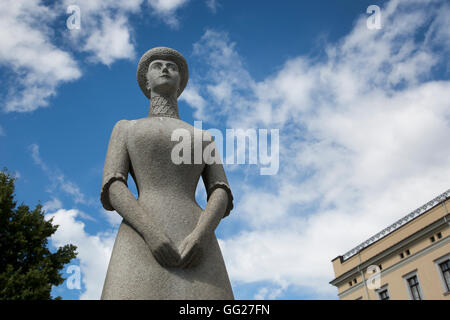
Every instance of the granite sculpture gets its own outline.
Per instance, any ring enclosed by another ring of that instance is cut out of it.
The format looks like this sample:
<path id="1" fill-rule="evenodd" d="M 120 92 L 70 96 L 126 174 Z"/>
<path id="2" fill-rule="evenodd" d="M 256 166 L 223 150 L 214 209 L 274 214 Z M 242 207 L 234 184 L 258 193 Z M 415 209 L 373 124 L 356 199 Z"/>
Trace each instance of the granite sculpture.
<path id="1" fill-rule="evenodd" d="M 178 51 L 165 47 L 157 47 L 146 52 L 139 61 L 137 77 L 140 88 L 150 100 L 150 109 L 147 117 L 135 120 L 119 120 L 113 128 L 105 161 L 101 191 L 101 203 L 106 210 L 115 211 L 123 217 L 114 245 L 102 293 L 101 299 L 234 299 L 223 257 L 214 232 L 221 219 L 229 214 L 233 206 L 233 197 L 222 164 L 205 161 L 176 164 L 172 161 L 171 152 L 177 141 L 172 141 L 171 134 L 179 128 L 189 131 L 193 138 L 196 129 L 179 118 L 177 100 L 186 86 L 189 77 L 188 66 L 184 57 Z M 195 201 L 195 192 L 201 175 L 204 182 L 207 194 L 207 204 L 204 210 Z M 215 150 L 215 142 L 207 131 L 202 131 L 201 148 L 205 148 L 212 143 Z M 138 199 L 134 197 L 126 184 L 129 172 L 137 185 Z M 192 145 L 192 157 L 194 157 L 194 145 Z"/>

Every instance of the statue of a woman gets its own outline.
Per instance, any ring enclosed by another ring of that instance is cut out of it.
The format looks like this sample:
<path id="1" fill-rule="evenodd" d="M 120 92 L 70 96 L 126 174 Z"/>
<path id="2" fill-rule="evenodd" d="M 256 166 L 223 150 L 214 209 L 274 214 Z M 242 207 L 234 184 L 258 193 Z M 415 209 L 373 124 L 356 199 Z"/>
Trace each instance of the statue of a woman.
<path id="1" fill-rule="evenodd" d="M 194 160 L 194 144 L 192 144 L 192 162 L 175 164 L 171 157 L 173 147 L 178 143 L 170 138 L 175 129 L 188 130 L 194 142 L 194 127 L 179 119 L 177 100 L 188 82 L 188 68 L 185 58 L 178 52 L 170 48 L 158 47 L 146 52 L 140 60 L 137 73 L 138 82 L 143 92 L 150 100 L 149 115 L 143 119 L 118 121 L 112 132 L 105 162 L 101 192 L 101 202 L 106 210 L 116 210 L 123 218 L 114 244 L 101 299 L 233 299 L 233 293 L 220 249 L 214 231 L 222 218 L 228 215 L 233 206 L 233 197 L 222 164 Z M 196 203 L 195 192 L 201 175 L 207 191 L 207 204 L 204 210 Z M 128 172 L 133 177 L 138 190 L 138 200 L 133 196 L 127 186 Z M 201 131 L 204 137 L 201 142 L 202 150 L 211 143 L 215 145 L 207 131 Z"/>

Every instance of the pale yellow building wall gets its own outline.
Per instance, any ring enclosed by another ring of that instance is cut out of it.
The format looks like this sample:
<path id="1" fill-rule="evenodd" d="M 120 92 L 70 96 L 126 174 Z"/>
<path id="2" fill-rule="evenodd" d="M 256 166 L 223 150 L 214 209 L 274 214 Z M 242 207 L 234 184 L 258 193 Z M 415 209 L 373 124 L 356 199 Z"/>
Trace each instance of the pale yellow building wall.
<path id="1" fill-rule="evenodd" d="M 439 300 L 443 299 L 450 300 L 450 295 L 445 296 L 443 288 L 439 276 L 439 272 L 435 265 L 434 260 L 438 259 L 450 252 L 450 244 L 447 243 L 445 246 L 435 249 L 420 257 L 402 266 L 395 270 L 384 275 L 382 273 L 381 282 L 381 286 L 387 284 L 391 300 L 406 300 L 410 299 L 408 292 L 408 288 L 403 277 L 405 275 L 417 269 L 417 275 L 423 295 L 423 299 L 430 300 L 438 299 Z M 378 296 L 375 290 L 368 290 L 370 299 L 378 299 Z"/>
<path id="2" fill-rule="evenodd" d="M 431 235 L 435 237 L 435 243 L 442 241 L 450 236 L 450 228 L 448 224 L 447 224 L 437 229 L 412 243 L 408 246 L 397 251 L 381 260 L 376 262 L 377 266 L 381 264 L 382 271 L 384 271 L 392 266 L 405 260 L 428 247 L 433 244 L 430 240 Z M 341 293 L 347 290 L 355 287 L 355 285 L 350 286 L 349 283 L 350 280 L 348 280 L 338 287 L 338 293 Z M 357 280 L 357 284 L 362 283 L 362 277 L 359 272 L 350 278 L 352 282 L 355 277 Z M 371 274 L 367 272 L 367 268 L 364 272 L 364 276 L 366 280 L 370 278 Z M 441 232 L 442 238 L 438 240 L 437 233 Z M 410 249 L 410 256 L 406 255 L 406 249 Z M 404 257 L 402 260 L 400 257 L 400 252 L 404 252 Z"/>
<path id="3" fill-rule="evenodd" d="M 450 228 L 448 225 L 444 225 L 444 226 L 421 238 L 412 243 L 408 246 L 397 251 L 393 254 L 386 257 L 382 260 L 376 263 L 381 264 L 383 271 L 394 265 L 410 257 L 405 253 L 408 248 L 410 252 L 410 256 L 412 256 L 417 253 L 433 244 L 430 239 L 431 235 L 435 237 L 435 243 L 443 240 L 450 235 Z M 441 232 L 442 239 L 438 239 L 437 233 Z M 371 276 L 366 272 L 364 274 L 366 279 Z M 400 258 L 400 254 L 402 251 L 404 254 L 404 259 Z"/>
<path id="4" fill-rule="evenodd" d="M 367 300 L 365 291 L 364 286 L 360 286 L 360 287 L 340 298 L 342 300 L 356 300 L 360 298 L 362 298 L 362 300 Z"/>
<path id="5" fill-rule="evenodd" d="M 439 275 L 440 271 L 436 266 L 434 261 L 450 253 L 450 228 L 447 224 L 444 228 L 437 231 L 442 233 L 442 239 L 437 240 L 432 244 L 428 237 L 410 247 L 411 255 L 404 258 L 400 259 L 397 254 L 390 257 L 383 262 L 383 270 L 381 274 L 381 287 L 387 284 L 391 300 L 409 300 L 408 289 L 403 276 L 417 269 L 417 274 L 424 299 L 428 300 L 439 299 L 450 300 L 450 295 L 444 295 L 444 289 Z M 363 285 L 347 294 L 341 296 L 341 300 L 353 300 L 362 296 L 365 301 L 366 297 L 366 291 Z M 377 290 L 367 289 L 370 300 L 378 300 Z M 347 283 L 339 287 L 340 294 L 350 288 Z M 401 262 L 405 263 L 394 270 L 389 270 L 389 267 Z M 436 246 L 424 254 L 418 252 L 430 246 L 430 245 Z M 371 276 L 366 273 L 366 280 Z"/>

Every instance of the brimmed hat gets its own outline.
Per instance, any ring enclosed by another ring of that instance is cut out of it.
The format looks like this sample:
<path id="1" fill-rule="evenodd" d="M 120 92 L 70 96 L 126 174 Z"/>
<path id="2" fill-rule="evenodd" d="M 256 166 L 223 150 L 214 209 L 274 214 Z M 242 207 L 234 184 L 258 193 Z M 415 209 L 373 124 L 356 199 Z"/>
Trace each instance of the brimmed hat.
<path id="1" fill-rule="evenodd" d="M 189 76 L 188 68 L 187 63 L 184 57 L 177 51 L 173 49 L 165 47 L 157 47 L 147 51 L 141 58 L 138 65 L 137 74 L 137 80 L 142 91 L 146 96 L 146 97 L 150 99 L 150 91 L 147 87 L 147 76 L 148 68 L 151 62 L 159 59 L 172 61 L 176 63 L 179 69 L 180 77 L 180 86 L 178 96 L 180 96 L 187 84 Z"/>

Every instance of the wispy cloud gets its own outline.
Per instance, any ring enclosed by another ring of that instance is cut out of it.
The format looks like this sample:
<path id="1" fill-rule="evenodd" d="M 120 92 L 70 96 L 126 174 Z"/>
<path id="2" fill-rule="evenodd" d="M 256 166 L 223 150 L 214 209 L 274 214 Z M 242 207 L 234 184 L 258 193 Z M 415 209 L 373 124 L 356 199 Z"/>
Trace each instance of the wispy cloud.
<path id="1" fill-rule="evenodd" d="M 43 208 L 43 210 L 47 212 L 52 211 L 56 211 L 62 208 L 62 203 L 59 199 L 55 198 L 52 198 L 52 200 L 50 200 L 44 203 Z"/>
<path id="2" fill-rule="evenodd" d="M 123 219 L 122 218 L 116 211 L 109 211 L 102 209 L 101 207 L 100 212 L 108 222 L 111 227 L 115 228 L 119 227 Z"/>
<path id="3" fill-rule="evenodd" d="M 254 296 L 254 299 L 259 300 L 274 300 L 278 298 L 288 286 L 288 283 L 284 282 L 282 285 L 273 287 L 263 287 L 258 290 Z"/>
<path id="4" fill-rule="evenodd" d="M 46 219 L 53 218 L 53 223 L 59 226 L 57 231 L 51 236 L 51 242 L 55 247 L 59 247 L 69 243 L 77 246 L 77 258 L 80 262 L 81 276 L 81 280 L 85 290 L 80 292 L 80 299 L 90 299 L 99 300 L 106 274 L 106 273 L 114 242 L 116 231 L 114 230 L 93 235 L 88 234 L 85 229 L 85 224 L 79 220 L 82 214 L 79 210 L 75 209 L 69 210 L 59 209 L 55 212 L 46 214 Z"/>
<path id="5" fill-rule="evenodd" d="M 130 23 L 131 16 L 140 12 L 143 0 L 115 1 L 87 0 L 77 0 L 75 3 L 71 0 L 65 0 L 61 7 L 60 12 L 70 5 L 76 4 L 80 10 L 81 24 L 79 29 L 68 30 L 65 34 L 72 42 L 74 50 L 90 53 L 89 59 L 93 62 L 101 63 L 109 66 L 117 60 L 124 59 L 131 59 L 135 58 L 135 46 L 133 40 L 133 29 Z"/>
<path id="6" fill-rule="evenodd" d="M 390 1 L 383 9 L 383 28 L 377 31 L 367 29 L 365 16 L 358 18 L 352 31 L 340 41 L 326 45 L 323 60 L 300 56 L 287 60 L 280 70 L 261 81 L 255 81 L 248 72 L 235 44 L 225 34 L 210 29 L 193 48 L 198 58 L 209 62 L 209 70 L 194 81 L 204 84 L 196 90 L 205 102 L 199 110 L 210 108 L 207 112 L 225 118 L 228 127 L 256 128 L 280 128 L 280 173 L 255 185 L 239 186 L 235 213 L 229 217 L 244 227 L 242 231 L 220 241 L 231 277 L 237 283 L 271 282 L 282 290 L 285 282 L 314 291 L 316 296 L 335 297 L 335 289 L 327 284 L 333 277 L 331 259 L 351 248 L 394 221 L 447 189 L 450 178 L 450 143 L 447 138 L 450 133 L 450 81 L 433 81 L 434 69 L 447 65 L 446 54 L 450 48 L 446 33 L 435 27 L 447 24 L 441 18 L 450 14 L 449 7 L 442 1 L 424 2 L 412 1 Z M 265 296 L 267 292 L 262 289 L 258 296 Z"/>
<path id="7" fill-rule="evenodd" d="M 28 112 L 48 105 L 49 98 L 56 94 L 57 87 L 64 83 L 78 79 L 81 75 L 81 71 L 70 53 L 57 47 L 52 41 L 51 35 L 52 33 L 48 26 L 57 16 L 52 9 L 35 0 L 5 0 L 0 3 L 0 65 L 4 66 L 11 70 L 13 80 L 5 95 L 1 97 L 3 111 Z"/>
<path id="8" fill-rule="evenodd" d="M 214 13 L 216 13 L 218 8 L 220 5 L 218 1 L 219 0 L 206 0 L 206 4 L 209 9 Z"/>
<path id="9" fill-rule="evenodd" d="M 180 100 L 185 102 L 192 106 L 195 106 L 194 118 L 198 120 L 205 120 L 209 117 L 205 111 L 207 102 L 200 94 L 198 85 L 191 81 L 190 82 L 180 97 Z"/>
<path id="10" fill-rule="evenodd" d="M 176 11 L 183 6 L 189 2 L 189 0 L 147 0 L 148 4 L 153 10 L 153 14 L 157 16 L 165 23 L 173 28 L 177 28 L 179 25 L 179 21 L 176 15 Z"/>
<path id="11" fill-rule="evenodd" d="M 126 59 L 131 60 L 136 58 L 134 35 L 131 19 L 140 14 L 151 14 L 175 29 L 179 26 L 177 11 L 188 4 L 189 0 L 138 0 L 116 1 L 90 0 L 66 0 L 50 5 L 41 0 L 5 0 L 0 3 L 0 66 L 4 66 L 12 74 L 8 78 L 7 89 L 4 94 L 0 95 L 1 109 L 7 112 L 29 112 L 48 105 L 52 96 L 56 95 L 58 86 L 78 79 L 83 75 L 80 66 L 73 56 L 75 52 L 88 53 L 87 60 L 93 63 L 101 63 L 110 67 L 117 60 Z M 51 26 L 58 20 L 69 19 L 67 8 L 72 5 L 78 6 L 80 13 L 80 28 L 69 30 L 65 25 L 59 30 L 54 30 Z M 217 6 L 216 2 L 208 0 L 207 5 L 214 11 Z M 57 42 L 62 39 L 65 44 L 64 48 L 58 47 Z"/>
<path id="12" fill-rule="evenodd" d="M 161 21 L 169 26 L 174 29 L 178 29 L 180 25 L 180 21 L 177 15 L 177 12 L 188 4 L 191 0 L 147 0 L 147 2 L 152 11 L 151 12 L 154 16 L 158 17 Z M 206 6 L 210 9 L 212 13 L 216 13 L 220 5 L 217 0 L 205 0 Z"/>
<path id="13" fill-rule="evenodd" d="M 29 148 L 33 161 L 47 174 L 50 180 L 53 184 L 52 190 L 60 190 L 69 195 L 70 195 L 75 203 L 92 204 L 94 200 L 88 200 L 84 194 L 77 185 L 73 182 L 67 179 L 63 173 L 61 173 L 59 169 L 50 169 L 48 165 L 43 161 L 40 155 L 39 147 L 36 143 L 29 146 Z"/>
<path id="14" fill-rule="evenodd" d="M 81 203 L 90 206 L 91 209 L 98 213 L 99 207 L 95 200 L 89 199 L 88 201 L 86 196 L 75 183 L 70 181 L 57 169 L 50 168 L 48 164 L 44 162 L 40 154 L 38 145 L 34 144 L 29 147 L 33 161 L 46 173 L 53 184 L 51 188 L 52 199 L 44 203 L 43 209 L 46 213 L 46 219 L 53 218 L 53 223 L 59 226 L 57 231 L 51 238 L 51 244 L 56 247 L 70 243 L 76 245 L 78 254 L 77 258 L 80 262 L 81 272 L 83 287 L 80 292 L 80 299 L 99 299 L 101 294 L 102 289 L 107 268 L 118 227 L 123 219 L 119 214 L 101 209 L 100 213 L 109 225 L 105 230 L 107 231 L 94 234 L 90 233 L 86 230 L 84 221 L 90 221 L 99 222 L 93 216 L 75 208 L 70 210 L 65 209 L 61 200 L 55 196 L 56 190 L 60 190 L 71 197 L 75 204 Z"/>

